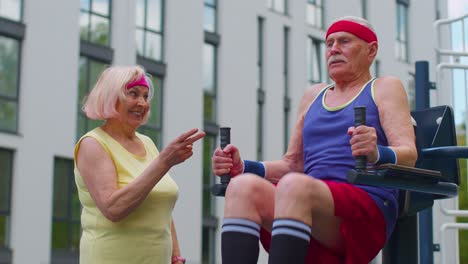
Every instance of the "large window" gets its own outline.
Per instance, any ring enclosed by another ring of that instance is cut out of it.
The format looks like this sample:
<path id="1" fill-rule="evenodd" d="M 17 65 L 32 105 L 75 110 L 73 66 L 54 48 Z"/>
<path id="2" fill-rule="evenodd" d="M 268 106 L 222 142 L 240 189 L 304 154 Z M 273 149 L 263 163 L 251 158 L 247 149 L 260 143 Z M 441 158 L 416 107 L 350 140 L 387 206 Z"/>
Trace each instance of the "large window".
<path id="1" fill-rule="evenodd" d="M 162 91 L 163 93 L 163 82 L 161 78 L 157 76 L 151 76 L 152 81 L 154 89 L 154 96 L 150 103 L 150 115 L 148 119 L 146 124 L 142 126 L 138 129 L 139 132 L 150 137 L 160 150 L 162 146 L 162 134 L 161 136 L 162 128 L 162 116 L 163 102 L 162 100 L 163 96 Z"/>
<path id="2" fill-rule="evenodd" d="M 0 17 L 3 17 L 10 20 L 17 21 L 21 21 L 22 13 L 22 0 L 0 0 Z"/>
<path id="3" fill-rule="evenodd" d="M 21 55 L 21 45 L 25 32 L 25 26 L 22 22 L 22 0 L 0 0 L 0 132 L 18 133 L 19 86 L 19 82 Z M 10 226 L 11 204 L 11 193 L 13 169 L 13 151 L 8 149 L 0 148 L 0 263 L 11 263 L 12 254 L 10 248 Z"/>
<path id="4" fill-rule="evenodd" d="M 163 36 L 164 20 L 164 0 L 138 0 L 136 8 L 137 12 L 136 17 L 136 36 L 137 52 L 140 56 L 157 61 L 163 61 Z"/>
<path id="5" fill-rule="evenodd" d="M 324 24 L 323 21 L 323 0 L 307 0 L 306 7 L 306 19 L 307 23 L 317 28 L 318 28 L 322 29 Z"/>
<path id="6" fill-rule="evenodd" d="M 277 12 L 284 14 L 288 14 L 288 0 L 267 0 L 267 7 Z"/>
<path id="7" fill-rule="evenodd" d="M 208 32 L 213 32 L 213 33 L 217 32 L 217 0 L 204 0 L 204 30 Z"/>
<path id="8" fill-rule="evenodd" d="M 211 170 L 211 156 L 214 150 L 217 146 L 216 141 L 218 132 L 217 115 L 216 106 L 217 108 L 217 83 L 216 79 L 217 73 L 217 46 L 213 43 L 205 43 L 203 53 L 203 77 L 204 99 L 204 129 L 206 135 L 203 141 L 203 207 L 202 254 L 202 264 L 215 264 L 215 243 L 217 223 L 216 210 L 216 201 L 210 192 L 210 188 L 214 183 L 215 178 Z"/>
<path id="9" fill-rule="evenodd" d="M 0 130 L 13 133 L 17 132 L 18 120 L 19 83 L 19 73 L 20 51 L 20 41 L 18 40 L 0 35 Z"/>
<path id="10" fill-rule="evenodd" d="M 325 49 L 325 45 L 323 41 L 312 37 L 307 38 L 307 51 L 306 49 L 307 59 L 308 81 L 310 85 L 314 84 L 328 81 L 327 69 L 326 68 Z"/>
<path id="11" fill-rule="evenodd" d="M 377 78 L 381 76 L 381 61 L 379 59 L 375 59 L 374 64 L 374 77 L 378 77 Z"/>
<path id="12" fill-rule="evenodd" d="M 81 207 L 74 179 L 74 163 L 72 159 L 55 158 L 54 163 L 53 207 L 52 228 L 52 263 L 78 263 L 78 257 L 80 234 L 81 227 L 80 220 Z"/>
<path id="13" fill-rule="evenodd" d="M 80 137 L 90 130 L 102 124 L 102 121 L 96 120 L 88 119 L 82 110 L 81 111 L 83 101 L 93 87 L 102 72 L 105 68 L 106 64 L 102 62 L 83 56 L 79 60 L 79 72 L 78 107 L 78 120 L 77 133 L 78 137 Z"/>
<path id="14" fill-rule="evenodd" d="M 397 0 L 397 15 L 396 19 L 397 23 L 397 28 L 396 41 L 395 50 L 397 59 L 405 62 L 409 62 L 408 49 L 408 12 L 409 0 Z"/>
<path id="15" fill-rule="evenodd" d="M 164 24 L 165 4 L 165 0 L 137 0 L 136 13 L 136 33 L 137 55 L 137 63 L 145 68 L 146 72 L 151 75 L 154 88 L 154 96 L 151 102 L 150 108 L 151 112 L 147 123 L 138 129 L 138 131 L 148 136 L 154 141 L 159 149 L 162 145 L 162 127 L 163 95 L 164 79 L 166 72 L 166 64 L 163 62 L 164 58 Z"/>
<path id="16" fill-rule="evenodd" d="M 361 0 L 361 6 L 362 14 L 362 18 L 367 19 L 368 16 L 367 12 L 368 10 L 367 11 L 368 8 L 367 7 L 368 3 L 367 5 L 367 0 Z"/>
<path id="17" fill-rule="evenodd" d="M 110 46 L 110 12 L 111 0 L 80 0 L 80 9 L 81 13 L 80 22 L 80 34 L 81 40 L 105 46 Z"/>
<path id="18" fill-rule="evenodd" d="M 217 32 L 217 0 L 204 0 L 204 33 L 203 60 L 203 82 L 204 102 L 203 113 L 204 129 L 206 135 L 203 141 L 203 148 L 202 171 L 203 175 L 202 184 L 203 188 L 202 193 L 202 214 L 203 218 L 202 223 L 202 264 L 215 264 L 216 235 L 218 222 L 216 215 L 216 199 L 211 195 L 210 188 L 215 182 L 215 178 L 211 170 L 211 155 L 218 144 L 216 144 L 219 127 L 217 117 L 217 54 L 220 41 L 220 36 Z"/>
<path id="19" fill-rule="evenodd" d="M 95 84 L 100 75 L 107 65 L 111 64 L 113 56 L 113 51 L 110 47 L 110 20 L 111 0 L 80 0 L 81 19 L 80 24 L 80 37 L 81 35 L 80 49 L 79 72 L 77 118 L 77 136 L 80 137 L 88 131 L 102 124 L 102 121 L 88 119 L 85 114 L 81 111 L 83 101 Z"/>
<path id="20" fill-rule="evenodd" d="M 22 17 L 22 0 L 0 0 L 0 131 L 12 133 L 17 133 L 18 129 L 19 89 L 19 73 L 21 57 L 21 42 L 24 37 L 25 27 L 21 21 Z"/>
<path id="21" fill-rule="evenodd" d="M 6 149 L 0 148 L 0 213 L 0 261 L 1 259 L 1 250 L 9 247 L 9 239 L 10 235 L 9 231 L 10 226 L 11 202 L 11 194 L 13 162 L 13 151 Z"/>
<path id="22" fill-rule="evenodd" d="M 210 123 L 216 123 L 216 66 L 217 68 L 216 61 L 217 55 L 216 51 L 216 46 L 206 43 L 205 42 L 203 52 L 203 64 L 204 62 L 203 71 L 203 77 L 204 99 L 204 121 Z"/>

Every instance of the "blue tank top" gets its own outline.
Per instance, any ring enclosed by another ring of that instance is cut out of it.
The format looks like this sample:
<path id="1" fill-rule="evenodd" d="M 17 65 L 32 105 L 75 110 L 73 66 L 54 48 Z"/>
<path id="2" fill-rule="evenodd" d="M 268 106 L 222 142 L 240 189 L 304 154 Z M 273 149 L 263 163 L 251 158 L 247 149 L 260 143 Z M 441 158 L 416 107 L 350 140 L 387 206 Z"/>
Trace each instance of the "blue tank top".
<path id="1" fill-rule="evenodd" d="M 355 167 L 355 161 L 351 152 L 350 137 L 347 133 L 348 128 L 354 125 L 354 107 L 359 106 L 366 106 L 366 124 L 375 128 L 377 135 L 377 144 L 385 146 L 388 146 L 388 142 L 380 123 L 378 109 L 373 97 L 373 90 L 374 78 L 364 85 L 360 92 L 352 99 L 348 102 L 340 106 L 332 108 L 326 106 L 324 99 L 328 90 L 334 86 L 328 86 L 321 91 L 306 113 L 304 120 L 303 132 L 304 170 L 306 174 L 318 179 L 329 180 L 340 182 L 347 182 L 346 177 L 347 172 Z M 378 205 L 384 215 L 387 225 L 387 238 L 393 229 L 398 213 L 398 190 L 394 189 L 362 185 L 355 185 L 368 193 Z"/>

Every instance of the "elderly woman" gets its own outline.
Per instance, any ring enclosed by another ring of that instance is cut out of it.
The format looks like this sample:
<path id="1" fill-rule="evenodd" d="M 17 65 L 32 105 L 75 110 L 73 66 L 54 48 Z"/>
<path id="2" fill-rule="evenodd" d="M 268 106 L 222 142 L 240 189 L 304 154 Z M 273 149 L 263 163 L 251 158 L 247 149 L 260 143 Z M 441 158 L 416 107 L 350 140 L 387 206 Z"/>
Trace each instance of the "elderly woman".
<path id="1" fill-rule="evenodd" d="M 75 148 L 75 178 L 82 207 L 81 223 L 83 231 L 80 243 L 80 263 L 92 264 L 119 263 L 184 263 L 185 261 L 180 255 L 174 224 L 171 216 L 178 194 L 178 187 L 168 173 L 169 169 L 191 157 L 193 143 L 204 137 L 205 133 L 192 129 L 184 133 L 170 143 L 159 153 L 153 141 L 148 137 L 136 132 L 137 128 L 145 123 L 150 113 L 150 103 L 153 93 L 152 84 L 142 68 L 137 66 L 131 67 L 111 66 L 104 71 L 84 103 L 83 110 L 88 118 L 105 121 L 103 125 L 92 130 L 80 138 Z"/>

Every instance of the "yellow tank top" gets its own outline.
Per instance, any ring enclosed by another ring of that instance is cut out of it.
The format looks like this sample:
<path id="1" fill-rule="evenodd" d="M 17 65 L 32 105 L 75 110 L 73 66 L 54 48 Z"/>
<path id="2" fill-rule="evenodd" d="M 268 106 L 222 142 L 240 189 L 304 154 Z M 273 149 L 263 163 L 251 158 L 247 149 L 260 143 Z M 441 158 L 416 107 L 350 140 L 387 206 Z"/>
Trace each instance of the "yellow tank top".
<path id="1" fill-rule="evenodd" d="M 117 172 L 119 189 L 124 186 L 140 175 L 147 166 L 159 154 L 157 148 L 149 137 L 136 133 L 146 148 L 146 156 L 140 157 L 129 152 L 101 128 L 96 128 L 83 136 L 75 146 L 75 179 L 82 208 L 81 218 L 82 232 L 80 243 L 80 264 L 87 264 L 124 264 L 134 263 L 169 264 L 172 253 L 171 224 L 172 211 L 178 196 L 178 187 L 168 173 L 157 183 L 143 203 L 124 219 L 118 222 L 112 222 L 105 217 L 97 207 L 88 190 L 76 166 L 76 159 L 82 138 L 91 137 L 97 140 L 109 155 L 113 161 Z"/>

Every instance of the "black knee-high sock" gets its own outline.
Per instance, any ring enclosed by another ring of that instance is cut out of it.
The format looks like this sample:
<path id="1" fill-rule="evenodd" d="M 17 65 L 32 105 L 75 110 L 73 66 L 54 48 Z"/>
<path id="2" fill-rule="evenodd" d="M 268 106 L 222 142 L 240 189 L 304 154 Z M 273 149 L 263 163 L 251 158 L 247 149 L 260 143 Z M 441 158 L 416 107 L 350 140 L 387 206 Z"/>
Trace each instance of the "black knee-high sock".
<path id="1" fill-rule="evenodd" d="M 300 264 L 304 263 L 310 241 L 311 227 L 299 221 L 288 219 L 276 219 L 273 223 L 271 244 L 269 252 L 269 264 L 290 264 L 288 263 Z"/>
<path id="2" fill-rule="evenodd" d="M 223 264 L 256 264 L 258 260 L 259 250 L 259 246 L 260 226 L 256 223 L 250 220 L 235 218 L 228 218 L 223 221 L 221 241 L 222 261 Z"/>

